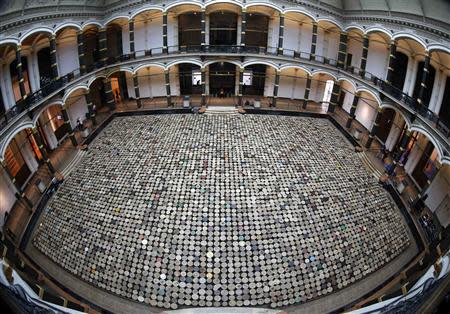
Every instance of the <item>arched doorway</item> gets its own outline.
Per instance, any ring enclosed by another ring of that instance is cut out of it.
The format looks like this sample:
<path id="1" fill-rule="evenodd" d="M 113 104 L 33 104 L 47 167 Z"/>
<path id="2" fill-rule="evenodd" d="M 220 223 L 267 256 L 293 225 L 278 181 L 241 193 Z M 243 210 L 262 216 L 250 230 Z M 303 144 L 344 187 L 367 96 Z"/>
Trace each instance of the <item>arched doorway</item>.
<path id="1" fill-rule="evenodd" d="M 395 55 L 394 64 L 393 66 L 394 70 L 391 80 L 391 84 L 395 87 L 401 90 L 403 89 L 405 81 L 408 65 L 408 56 L 402 52 L 396 51 Z"/>
<path id="2" fill-rule="evenodd" d="M 382 112 L 382 116 L 379 123 L 379 126 L 375 135 L 378 137 L 381 142 L 386 143 L 387 138 L 390 132 L 392 126 L 394 122 L 395 116 L 396 114 L 394 110 L 390 108 L 384 108 Z"/>
<path id="3" fill-rule="evenodd" d="M 253 64 L 245 67 L 243 75 L 243 95 L 259 96 L 263 96 L 265 88 L 266 70 L 266 64 Z"/>
<path id="4" fill-rule="evenodd" d="M 236 79 L 236 65 L 228 62 L 218 62 L 209 65 L 209 93 L 211 96 L 223 98 L 226 97 L 230 97 L 235 95 Z"/>
<path id="5" fill-rule="evenodd" d="M 237 45 L 237 27 L 238 15 L 234 12 L 221 10 L 210 13 L 209 20 L 210 20 L 209 29 L 210 37 L 209 41 L 210 45 L 224 46 Z"/>
<path id="6" fill-rule="evenodd" d="M 178 16 L 178 34 L 179 46 L 183 47 L 186 46 L 201 46 L 201 15 L 197 12 L 189 12 L 187 13 L 183 13 Z"/>
<path id="7" fill-rule="evenodd" d="M 182 63 L 178 65 L 179 75 L 180 95 L 201 95 L 202 91 L 201 71 L 200 66 L 194 64 L 188 63 Z"/>

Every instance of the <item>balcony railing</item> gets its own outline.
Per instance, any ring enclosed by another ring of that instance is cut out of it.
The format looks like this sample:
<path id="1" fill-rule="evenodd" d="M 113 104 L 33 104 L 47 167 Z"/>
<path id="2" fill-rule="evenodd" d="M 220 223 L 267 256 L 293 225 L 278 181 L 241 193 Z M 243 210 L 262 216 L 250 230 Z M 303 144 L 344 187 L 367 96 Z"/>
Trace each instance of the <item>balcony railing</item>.
<path id="1" fill-rule="evenodd" d="M 308 52 L 298 51 L 288 49 L 284 49 L 280 52 L 277 47 L 263 47 L 235 45 L 191 45 L 187 46 L 173 46 L 167 47 L 167 53 L 162 47 L 136 51 L 132 53 L 109 58 L 106 63 L 100 61 L 86 67 L 86 74 L 99 69 L 131 60 L 137 60 L 151 56 L 172 55 L 177 54 L 181 55 L 187 53 L 198 53 L 202 54 L 211 53 L 243 54 L 245 53 L 267 55 L 275 55 L 333 66 L 337 68 L 338 62 L 336 60 L 317 55 L 313 56 Z M 429 121 L 446 137 L 450 137 L 450 125 L 441 120 L 438 116 L 424 105 L 419 104 L 416 99 L 404 93 L 399 89 L 387 82 L 368 72 L 355 67 L 349 66 L 337 70 L 357 75 L 369 83 L 376 86 L 389 95 L 399 101 L 419 115 Z M 0 130 L 7 126 L 9 122 L 21 113 L 28 110 L 45 98 L 62 88 L 70 82 L 82 76 L 79 68 L 41 87 L 41 89 L 30 94 L 26 98 L 19 101 L 15 105 L 0 116 Z"/>

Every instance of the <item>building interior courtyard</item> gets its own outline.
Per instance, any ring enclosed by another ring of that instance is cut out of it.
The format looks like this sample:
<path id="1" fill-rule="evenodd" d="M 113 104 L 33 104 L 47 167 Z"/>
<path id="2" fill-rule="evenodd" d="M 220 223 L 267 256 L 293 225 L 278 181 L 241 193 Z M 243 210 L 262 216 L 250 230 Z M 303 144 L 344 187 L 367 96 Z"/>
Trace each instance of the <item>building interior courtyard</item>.
<path id="1" fill-rule="evenodd" d="M 275 313 L 439 313 L 448 308 L 450 287 L 450 23 L 450 3 L 443 0 L 422 1 L 286 0 L 123 1 L 119 0 L 59 1 L 6 0 L 0 4 L 0 211 L 1 242 L 0 303 L 10 313 Z"/>

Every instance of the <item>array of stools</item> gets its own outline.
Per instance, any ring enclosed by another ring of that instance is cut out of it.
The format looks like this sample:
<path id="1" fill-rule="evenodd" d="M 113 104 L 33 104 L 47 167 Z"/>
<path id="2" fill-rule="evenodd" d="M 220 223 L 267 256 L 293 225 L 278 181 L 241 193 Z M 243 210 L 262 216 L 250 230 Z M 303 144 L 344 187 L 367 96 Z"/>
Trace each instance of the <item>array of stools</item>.
<path id="1" fill-rule="evenodd" d="M 281 307 L 318 298 L 344 288 L 372 273 L 399 255 L 409 244 L 408 234 L 395 204 L 385 191 L 367 171 L 345 138 L 326 119 L 254 115 L 161 115 L 116 118 L 90 146 L 88 153 L 63 184 L 49 205 L 33 243 L 40 251 L 69 272 L 99 288 L 120 296 L 161 308 L 173 308 L 192 306 L 264 306 Z"/>

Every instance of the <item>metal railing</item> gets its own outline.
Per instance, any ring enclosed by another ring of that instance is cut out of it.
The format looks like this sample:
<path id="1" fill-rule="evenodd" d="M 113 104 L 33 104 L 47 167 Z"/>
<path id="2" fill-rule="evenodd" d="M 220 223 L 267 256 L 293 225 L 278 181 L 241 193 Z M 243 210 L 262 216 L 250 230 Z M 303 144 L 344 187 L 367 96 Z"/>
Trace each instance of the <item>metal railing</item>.
<path id="1" fill-rule="evenodd" d="M 86 74 L 99 69 L 109 66 L 132 60 L 136 60 L 151 56 L 171 55 L 189 53 L 213 53 L 244 54 L 246 53 L 287 57 L 337 67 L 339 71 L 357 75 L 369 83 L 375 86 L 401 103 L 412 110 L 417 114 L 429 121 L 446 137 L 450 136 L 450 125 L 441 120 L 438 116 L 424 105 L 419 104 L 416 99 L 406 94 L 401 90 L 389 83 L 371 73 L 352 66 L 346 66 L 339 68 L 337 60 L 323 56 L 313 55 L 309 52 L 298 51 L 290 49 L 286 49 L 280 50 L 276 47 L 262 47 L 243 45 L 182 45 L 178 46 L 170 46 L 165 49 L 161 47 L 145 50 L 141 50 L 115 57 L 109 57 L 106 62 L 99 62 L 86 66 Z M 0 116 L 0 130 L 7 126 L 10 121 L 21 113 L 30 109 L 40 101 L 68 84 L 74 80 L 82 76 L 80 69 L 77 69 L 41 87 L 41 89 L 30 94 L 24 99 L 17 102 L 15 106 L 9 109 Z"/>

